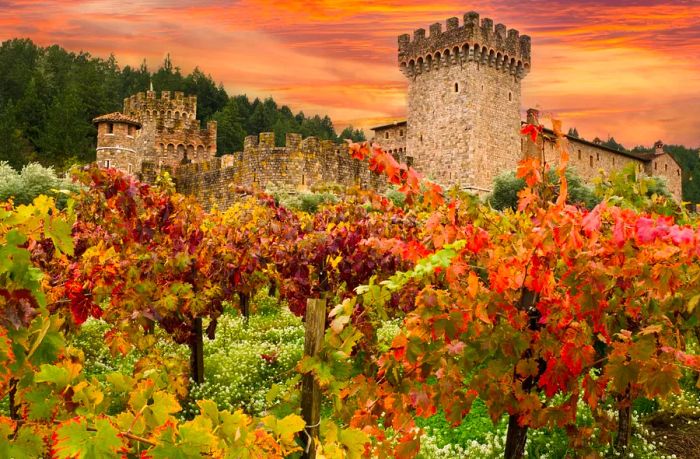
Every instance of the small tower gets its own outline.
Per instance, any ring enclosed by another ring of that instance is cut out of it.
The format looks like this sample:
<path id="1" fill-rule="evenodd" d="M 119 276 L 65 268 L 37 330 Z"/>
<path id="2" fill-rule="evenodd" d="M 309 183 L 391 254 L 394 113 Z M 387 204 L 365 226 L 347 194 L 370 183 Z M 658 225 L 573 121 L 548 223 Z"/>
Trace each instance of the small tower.
<path id="1" fill-rule="evenodd" d="M 482 193 L 491 189 L 493 178 L 503 171 L 515 169 L 521 155 L 520 122 L 521 81 L 530 70 L 531 56 L 531 38 L 501 24 L 494 25 L 491 19 L 480 20 L 478 13 L 471 12 L 464 15 L 463 26 L 456 17 L 448 19 L 444 32 L 441 23 L 431 25 L 428 37 L 424 28 L 414 31 L 413 39 L 407 34 L 398 37 L 398 62 L 401 70 L 408 80 L 407 154 L 413 157 L 416 169 L 444 185 L 456 185 Z"/>
<path id="2" fill-rule="evenodd" d="M 138 139 L 140 134 L 141 124 L 138 120 L 117 112 L 96 117 L 93 121 L 97 128 L 97 162 L 99 166 L 115 168 L 130 174 L 140 172 L 142 159 L 138 152 Z"/>

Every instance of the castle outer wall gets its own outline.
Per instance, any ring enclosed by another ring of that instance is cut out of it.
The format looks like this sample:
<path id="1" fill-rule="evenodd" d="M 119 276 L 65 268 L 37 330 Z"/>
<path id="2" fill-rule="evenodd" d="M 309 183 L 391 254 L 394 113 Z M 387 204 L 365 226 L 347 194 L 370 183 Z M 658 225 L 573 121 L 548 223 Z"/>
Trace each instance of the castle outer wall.
<path id="1" fill-rule="evenodd" d="M 245 139 L 243 151 L 213 159 L 209 161 L 178 166 L 174 173 L 176 187 L 179 192 L 195 196 L 207 210 L 216 207 L 222 209 L 228 206 L 236 199 L 235 188 L 239 187 L 266 190 L 304 191 L 320 185 L 335 184 L 352 187 L 357 186 L 367 189 L 382 189 L 387 186 L 385 179 L 369 171 L 366 163 L 351 157 L 347 145 L 324 141 L 311 137 L 304 139 L 298 134 L 287 134 L 285 147 L 275 147 L 274 133 L 262 133 L 258 136 L 249 136 Z"/>

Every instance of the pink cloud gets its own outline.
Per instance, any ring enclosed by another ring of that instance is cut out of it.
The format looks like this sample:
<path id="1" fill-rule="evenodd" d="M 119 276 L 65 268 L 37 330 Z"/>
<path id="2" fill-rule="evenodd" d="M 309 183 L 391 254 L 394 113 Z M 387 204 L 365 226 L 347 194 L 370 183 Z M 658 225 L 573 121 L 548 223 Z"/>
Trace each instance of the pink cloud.
<path id="1" fill-rule="evenodd" d="M 339 125 L 348 122 L 364 126 L 404 116 L 406 80 L 396 68 L 396 36 L 466 12 L 462 2 L 452 1 L 385 0 L 376 2 L 328 0 L 297 1 L 247 0 L 232 1 L 154 0 L 133 3 L 113 0 L 51 1 L 0 0 L 0 40 L 26 35 L 43 45 L 56 43 L 75 51 L 83 49 L 101 57 L 114 53 L 121 64 L 138 65 L 144 57 L 155 68 L 168 52 L 184 72 L 198 66 L 224 84 L 229 92 L 272 97 L 296 110 L 329 114 Z M 669 143 L 700 145 L 700 114 L 697 109 L 700 93 L 700 65 L 693 58 L 700 53 L 700 5 L 695 1 L 585 1 L 559 0 L 551 2 L 492 0 L 479 3 L 481 13 L 533 37 L 533 72 L 524 80 L 524 108 L 535 106 L 558 113 L 568 125 L 575 125 L 585 137 L 613 135 L 625 145 L 648 144 L 660 138 Z"/>

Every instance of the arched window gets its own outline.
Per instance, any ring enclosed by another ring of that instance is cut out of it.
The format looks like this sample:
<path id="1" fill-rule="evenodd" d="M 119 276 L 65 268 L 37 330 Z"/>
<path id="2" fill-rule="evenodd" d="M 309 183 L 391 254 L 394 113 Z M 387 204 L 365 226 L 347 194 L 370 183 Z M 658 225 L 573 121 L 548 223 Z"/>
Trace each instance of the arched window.
<path id="1" fill-rule="evenodd" d="M 177 151 L 178 157 L 183 157 L 185 153 L 185 148 L 183 144 L 179 144 L 177 147 Z"/>
<path id="2" fill-rule="evenodd" d="M 167 149 L 167 154 L 170 155 L 174 155 L 175 151 L 175 146 L 172 144 L 168 144 Z"/>
<path id="3" fill-rule="evenodd" d="M 197 146 L 196 155 L 199 156 L 201 155 L 202 157 L 204 154 L 204 147 L 202 145 L 198 145 L 200 146 Z"/>

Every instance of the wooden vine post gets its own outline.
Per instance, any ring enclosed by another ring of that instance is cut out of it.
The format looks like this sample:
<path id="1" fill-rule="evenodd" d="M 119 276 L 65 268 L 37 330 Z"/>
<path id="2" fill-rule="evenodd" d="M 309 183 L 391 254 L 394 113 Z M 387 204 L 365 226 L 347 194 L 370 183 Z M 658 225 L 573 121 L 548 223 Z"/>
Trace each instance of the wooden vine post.
<path id="1" fill-rule="evenodd" d="M 306 424 L 305 431 L 301 433 L 304 450 L 302 457 L 306 459 L 312 459 L 316 458 L 315 440 L 319 438 L 319 431 L 321 400 L 321 393 L 319 385 L 312 373 L 306 373 L 302 379 L 302 393 L 301 398 L 302 416 Z M 321 350 L 324 338 L 326 311 L 326 299 L 308 299 L 305 316 L 305 335 L 304 356 L 315 357 Z"/>

